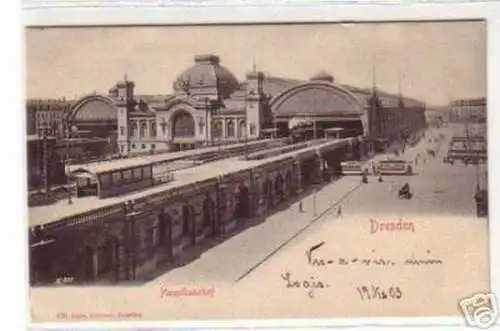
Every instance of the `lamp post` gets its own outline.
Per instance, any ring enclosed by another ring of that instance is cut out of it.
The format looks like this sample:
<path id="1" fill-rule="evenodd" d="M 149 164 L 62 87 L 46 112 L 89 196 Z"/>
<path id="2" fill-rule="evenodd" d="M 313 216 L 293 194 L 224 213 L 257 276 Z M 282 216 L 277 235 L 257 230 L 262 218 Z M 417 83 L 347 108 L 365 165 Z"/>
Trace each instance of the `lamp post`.
<path id="1" fill-rule="evenodd" d="M 72 194 L 71 190 L 70 173 L 70 143 L 71 134 L 70 133 L 70 122 L 71 121 L 67 120 L 66 125 L 66 155 L 65 160 L 66 158 L 66 164 L 65 168 L 67 169 L 66 179 L 66 183 L 68 196 L 68 204 L 72 204 Z"/>

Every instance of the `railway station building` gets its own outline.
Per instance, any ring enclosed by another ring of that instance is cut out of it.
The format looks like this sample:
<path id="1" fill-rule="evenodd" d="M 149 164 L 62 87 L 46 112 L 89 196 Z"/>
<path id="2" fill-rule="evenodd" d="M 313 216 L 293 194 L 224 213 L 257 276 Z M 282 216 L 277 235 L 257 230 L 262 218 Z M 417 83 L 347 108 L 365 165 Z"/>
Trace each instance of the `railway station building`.
<path id="1" fill-rule="evenodd" d="M 77 165 L 66 169 L 74 184 L 74 197 L 71 203 L 65 201 L 29 208 L 30 266 L 32 284 L 53 284 L 57 278 L 69 277 L 79 282 L 106 280 L 113 282 L 136 280 L 164 265 L 174 264 L 189 252 L 227 237 L 236 228 L 256 219 L 261 219 L 297 199 L 313 185 L 335 181 L 341 162 L 361 159 L 373 142 L 397 140 L 406 134 L 415 134 L 425 127 L 424 104 L 412 99 L 391 95 L 376 89 L 360 89 L 337 84 L 332 75 L 323 72 L 313 76 L 308 82 L 271 77 L 254 69 L 247 73 L 245 82 L 239 82 L 231 72 L 220 64 L 220 59 L 214 55 L 195 56 L 193 66 L 182 72 L 174 83 L 172 94 L 163 96 L 141 96 L 134 93 L 135 83 L 126 78 L 113 86 L 107 95 L 90 94 L 77 101 L 68 114 L 73 132 L 84 132 L 101 137 L 116 127 L 118 151 L 123 155 L 144 153 L 149 155 Z M 315 137 L 307 141 L 289 143 L 290 122 L 307 121 L 314 123 Z M 274 139 L 265 139 L 266 129 L 275 133 Z"/>
<path id="2" fill-rule="evenodd" d="M 315 138 L 323 137 L 328 129 L 342 129 L 344 137 L 364 136 L 368 140 L 394 140 L 421 130 L 425 125 L 425 104 L 416 100 L 371 89 L 362 89 L 337 83 L 331 74 L 323 72 L 313 75 L 309 81 L 302 81 L 269 76 L 255 68 L 247 73 L 244 81 L 240 82 L 222 63 L 218 55 L 195 55 L 193 65 L 180 73 L 173 85 L 173 92 L 165 95 L 138 95 L 134 93 L 135 84 L 127 78 L 118 82 L 108 91 L 107 95 L 94 93 L 81 98 L 71 109 L 69 117 L 75 130 L 94 132 L 94 136 L 101 136 L 112 130 L 117 133 L 117 150 L 122 155 L 145 154 L 158 152 L 179 151 L 210 145 L 226 144 L 264 138 L 268 129 L 273 129 L 278 138 L 290 135 L 290 122 L 300 120 L 315 124 Z"/>

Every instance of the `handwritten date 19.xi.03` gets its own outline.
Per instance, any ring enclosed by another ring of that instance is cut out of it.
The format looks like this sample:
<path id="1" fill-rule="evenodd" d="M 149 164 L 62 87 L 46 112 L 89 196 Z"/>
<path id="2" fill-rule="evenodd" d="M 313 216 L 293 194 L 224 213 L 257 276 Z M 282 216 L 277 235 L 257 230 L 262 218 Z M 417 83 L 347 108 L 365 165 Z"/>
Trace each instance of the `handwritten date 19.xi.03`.
<path id="1" fill-rule="evenodd" d="M 361 286 L 356 288 L 360 296 L 363 301 L 387 300 L 397 300 L 402 298 L 402 292 L 399 287 L 395 287 L 383 288 L 379 286 L 369 285 L 371 286 Z"/>

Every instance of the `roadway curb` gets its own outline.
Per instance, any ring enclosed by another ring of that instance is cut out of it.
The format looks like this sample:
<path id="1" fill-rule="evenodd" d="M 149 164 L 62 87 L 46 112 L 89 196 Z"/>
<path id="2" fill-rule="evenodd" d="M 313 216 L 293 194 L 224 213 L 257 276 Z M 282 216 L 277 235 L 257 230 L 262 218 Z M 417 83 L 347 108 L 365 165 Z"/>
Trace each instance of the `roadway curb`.
<path id="1" fill-rule="evenodd" d="M 274 250 L 263 258 L 263 259 L 249 269 L 238 278 L 236 279 L 235 284 L 242 280 L 272 257 L 288 244 L 313 225 L 315 224 L 335 207 L 344 200 L 351 194 L 363 185 L 361 182 L 356 185 L 347 192 L 339 199 L 333 203 L 322 212 L 318 215 L 314 217 L 309 223 L 300 229 L 293 235 Z"/>

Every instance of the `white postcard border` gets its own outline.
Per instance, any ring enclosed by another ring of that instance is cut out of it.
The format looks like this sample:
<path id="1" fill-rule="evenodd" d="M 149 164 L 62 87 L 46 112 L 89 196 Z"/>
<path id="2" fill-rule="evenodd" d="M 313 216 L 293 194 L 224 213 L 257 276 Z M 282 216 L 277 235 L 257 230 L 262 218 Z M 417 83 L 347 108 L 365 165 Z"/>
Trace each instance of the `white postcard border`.
<path id="1" fill-rule="evenodd" d="M 149 24 L 228 23 L 291 22 L 378 21 L 428 20 L 486 19 L 488 24 L 488 108 L 489 184 L 490 200 L 495 201 L 495 196 L 500 190 L 500 169 L 499 165 L 500 145 L 493 134 L 500 131 L 500 116 L 496 111 L 500 106 L 500 95 L 494 92 L 500 91 L 500 82 L 497 75 L 500 71 L 500 3 L 487 3 L 461 4 L 408 5 L 392 6 L 354 5 L 336 6 L 319 5 L 315 6 L 267 6 L 263 8 L 247 6 L 238 7 L 234 6 L 150 8 L 150 7 L 85 9 L 65 8 L 43 9 L 31 9 L 23 12 L 23 25 L 126 25 Z M 257 327 L 279 328 L 288 327 L 313 327 L 380 326 L 464 326 L 463 318 L 437 318 L 372 318 L 304 320 L 232 321 L 146 323 L 136 323 L 132 325 L 153 327 L 158 326 L 200 328 Z M 490 204 L 490 251 L 492 291 L 500 296 L 500 244 L 497 240 L 500 236 L 499 210 L 495 204 Z M 87 324 L 73 324 L 77 328 L 108 325 L 123 326 L 123 323 L 91 323 Z M 26 209 L 22 200 L 16 204 L 17 214 L 26 217 Z M 43 327 L 52 328 L 62 324 L 48 323 Z M 23 177 L 24 165 L 17 165 Z M 24 120 L 23 112 L 14 115 Z"/>

